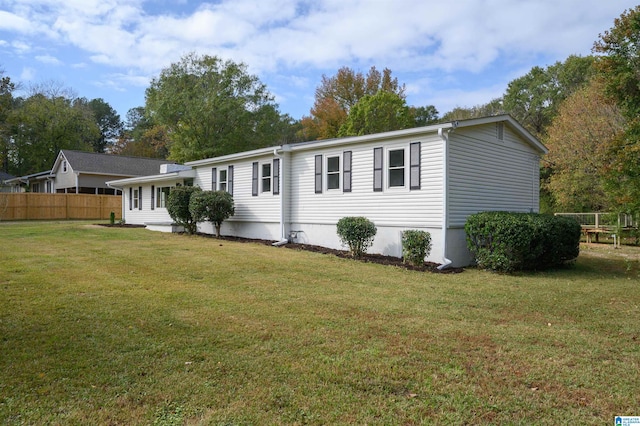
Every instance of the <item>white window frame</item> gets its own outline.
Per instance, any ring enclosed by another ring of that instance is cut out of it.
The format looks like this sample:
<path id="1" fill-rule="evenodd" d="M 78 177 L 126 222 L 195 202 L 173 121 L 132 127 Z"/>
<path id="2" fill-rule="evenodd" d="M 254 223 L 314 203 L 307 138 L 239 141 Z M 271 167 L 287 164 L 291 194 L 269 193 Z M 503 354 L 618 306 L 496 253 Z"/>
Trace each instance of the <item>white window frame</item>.
<path id="1" fill-rule="evenodd" d="M 218 190 L 221 191 L 227 191 L 228 185 L 228 169 L 226 168 L 220 168 L 218 171 Z M 224 174 L 224 178 L 223 180 L 223 176 Z"/>
<path id="2" fill-rule="evenodd" d="M 395 148 L 388 148 L 386 154 L 386 162 L 384 166 L 386 173 L 386 187 L 391 190 L 398 189 L 403 189 L 408 188 L 408 164 L 409 160 L 408 156 L 409 152 L 409 147 L 399 147 Z M 391 152 L 402 151 L 403 153 L 402 157 L 403 161 L 402 166 L 391 166 Z M 402 175 L 403 181 L 402 185 L 392 185 L 392 180 L 391 175 L 392 171 L 396 171 L 398 170 L 402 170 Z"/>
<path id="3" fill-rule="evenodd" d="M 62 165 L 62 171 L 63 173 L 67 173 L 68 171 L 68 164 L 66 160 L 63 160 Z"/>
<path id="4" fill-rule="evenodd" d="M 325 168 L 325 191 L 341 191 L 342 187 L 343 164 L 343 153 L 334 153 L 330 154 L 326 154 L 324 158 Z M 338 170 L 331 171 L 329 167 L 329 160 L 334 158 L 338 160 Z M 330 187 L 330 176 L 337 176 L 337 187 Z"/>
<path id="5" fill-rule="evenodd" d="M 133 188 L 132 194 L 132 201 L 131 199 L 132 205 L 132 207 L 135 211 L 135 209 L 139 209 L 139 189 L 137 188 Z"/>
<path id="6" fill-rule="evenodd" d="M 155 202 L 156 204 L 155 208 L 166 208 L 166 204 L 169 193 L 170 192 L 172 187 L 170 186 L 164 186 L 162 187 L 157 187 L 156 190 L 156 198 Z"/>
<path id="7" fill-rule="evenodd" d="M 273 164 L 270 160 L 270 162 L 265 162 L 259 163 L 259 169 L 260 177 L 259 175 L 260 183 L 260 193 L 271 193 L 273 189 Z M 269 166 L 269 174 L 265 176 L 265 166 Z M 265 183 L 268 182 L 268 188 L 269 189 L 265 190 Z"/>

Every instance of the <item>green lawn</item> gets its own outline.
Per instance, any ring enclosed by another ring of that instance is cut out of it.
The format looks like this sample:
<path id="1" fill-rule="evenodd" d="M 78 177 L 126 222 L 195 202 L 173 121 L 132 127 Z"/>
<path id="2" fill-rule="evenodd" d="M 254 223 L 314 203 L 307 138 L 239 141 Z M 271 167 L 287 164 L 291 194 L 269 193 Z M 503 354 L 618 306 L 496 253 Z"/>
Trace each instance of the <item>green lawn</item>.
<path id="1" fill-rule="evenodd" d="M 640 415 L 640 253 L 637 248 L 612 249 L 606 246 L 585 248 L 574 268 L 511 277 L 470 269 L 460 274 L 424 273 L 262 245 L 150 232 L 143 229 L 104 228 L 76 222 L 27 223 L 0 223 L 0 424 L 178 424 L 201 425 L 330 424 L 581 424 L 613 424 L 614 415 Z"/>

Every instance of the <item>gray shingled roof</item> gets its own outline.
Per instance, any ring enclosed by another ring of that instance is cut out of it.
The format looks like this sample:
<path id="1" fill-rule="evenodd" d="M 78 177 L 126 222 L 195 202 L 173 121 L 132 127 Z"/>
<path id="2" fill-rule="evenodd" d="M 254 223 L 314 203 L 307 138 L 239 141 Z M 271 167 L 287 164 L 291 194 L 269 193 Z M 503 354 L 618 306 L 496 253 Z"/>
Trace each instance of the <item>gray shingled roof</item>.
<path id="1" fill-rule="evenodd" d="M 6 180 L 15 178 L 16 177 L 5 172 L 0 171 L 0 183 L 5 181 Z"/>
<path id="2" fill-rule="evenodd" d="M 155 175 L 160 173 L 160 164 L 174 164 L 174 161 L 139 157 L 133 157 L 95 153 L 69 150 L 62 150 L 63 155 L 67 160 L 70 166 L 75 172 L 118 175 L 134 177 L 139 176 Z"/>

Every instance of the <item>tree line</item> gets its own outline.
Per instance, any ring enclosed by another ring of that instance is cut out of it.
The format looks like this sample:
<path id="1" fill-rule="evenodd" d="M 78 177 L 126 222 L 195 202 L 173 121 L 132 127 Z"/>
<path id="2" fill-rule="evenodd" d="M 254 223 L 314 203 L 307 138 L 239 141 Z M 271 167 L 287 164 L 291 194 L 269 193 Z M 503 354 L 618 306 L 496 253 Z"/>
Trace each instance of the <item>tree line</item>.
<path id="1" fill-rule="evenodd" d="M 47 170 L 60 149 L 76 149 L 127 155 L 166 158 L 182 162 L 223 155 L 279 144 L 374 133 L 505 113 L 510 114 L 550 149 L 541 167 L 541 210 L 546 211 L 640 211 L 640 6 L 623 13 L 594 43 L 591 57 L 573 56 L 546 67 L 534 67 L 525 75 L 510 82 L 502 96 L 482 105 L 455 108 L 441 116 L 433 105 L 411 106 L 406 102 L 405 86 L 386 68 L 381 71 L 372 66 L 366 74 L 344 66 L 331 76 L 323 75 L 308 115 L 296 119 L 280 112 L 273 96 L 257 77 L 248 73 L 246 65 L 212 56 L 190 53 L 161 71 L 146 90 L 145 105 L 130 109 L 123 121 L 106 100 L 75 97 L 71 91 L 52 84 L 33 87 L 25 97 L 15 96 L 18 86 L 0 70 L 0 157 L 2 170 L 17 176 Z"/>

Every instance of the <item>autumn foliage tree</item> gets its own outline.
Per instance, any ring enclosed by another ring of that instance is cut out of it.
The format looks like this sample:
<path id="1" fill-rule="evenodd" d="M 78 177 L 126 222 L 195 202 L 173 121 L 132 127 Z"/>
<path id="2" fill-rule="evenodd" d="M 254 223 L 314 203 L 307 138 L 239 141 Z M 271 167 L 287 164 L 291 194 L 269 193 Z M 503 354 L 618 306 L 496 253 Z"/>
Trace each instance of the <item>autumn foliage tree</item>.
<path id="1" fill-rule="evenodd" d="M 611 147 L 625 130 L 625 120 L 620 110 L 612 99 L 605 95 L 604 82 L 600 79 L 592 79 L 590 84 L 572 94 L 561 105 L 557 115 L 548 131 L 548 137 L 544 140 L 550 151 L 544 160 L 552 172 L 546 185 L 554 199 L 558 210 L 576 212 L 606 211 L 610 206 L 608 192 L 605 187 L 606 177 L 609 171 Z"/>
<path id="2" fill-rule="evenodd" d="M 640 5 L 634 8 L 627 10 L 614 21 L 614 26 L 609 30 L 604 32 L 594 44 L 593 51 L 599 55 L 595 66 L 605 81 L 607 94 L 613 97 L 628 121 L 625 133 L 612 144 L 609 154 L 611 165 L 607 183 L 608 189 L 615 195 L 619 211 L 640 212 Z"/>
<path id="3" fill-rule="evenodd" d="M 320 86 L 316 87 L 314 104 L 310 111 L 310 116 L 303 117 L 302 122 L 301 139 L 309 140 L 334 138 L 338 136 L 341 127 L 346 121 L 350 111 L 366 95 L 372 96 L 381 91 L 393 93 L 403 100 L 405 99 L 405 86 L 399 84 L 397 78 L 393 78 L 391 70 L 385 68 L 382 73 L 372 66 L 366 76 L 361 72 L 357 72 L 348 67 L 341 67 L 335 76 L 329 77 L 323 74 Z"/>

